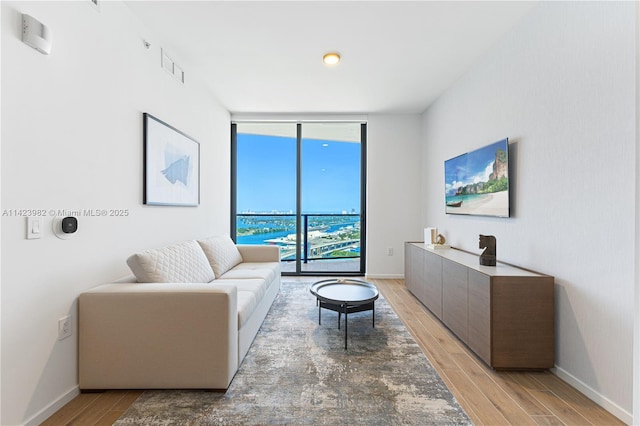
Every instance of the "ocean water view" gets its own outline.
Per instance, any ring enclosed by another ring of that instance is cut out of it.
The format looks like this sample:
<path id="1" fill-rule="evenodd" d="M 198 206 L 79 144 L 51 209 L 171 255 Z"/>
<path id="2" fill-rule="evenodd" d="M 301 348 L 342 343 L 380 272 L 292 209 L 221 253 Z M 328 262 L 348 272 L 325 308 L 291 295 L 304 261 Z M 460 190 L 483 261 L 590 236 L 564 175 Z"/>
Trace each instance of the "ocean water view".
<path id="1" fill-rule="evenodd" d="M 306 232 L 307 251 L 302 255 L 305 260 L 357 257 L 360 255 L 360 216 L 356 214 L 332 214 L 308 215 L 304 214 L 302 218 L 302 225 L 299 244 L 303 244 Z M 272 244 L 280 247 L 282 260 L 287 261 L 295 260 L 296 246 L 298 242 L 296 236 L 296 216 L 292 214 L 242 214 L 237 216 L 237 243 L 242 244 Z"/>

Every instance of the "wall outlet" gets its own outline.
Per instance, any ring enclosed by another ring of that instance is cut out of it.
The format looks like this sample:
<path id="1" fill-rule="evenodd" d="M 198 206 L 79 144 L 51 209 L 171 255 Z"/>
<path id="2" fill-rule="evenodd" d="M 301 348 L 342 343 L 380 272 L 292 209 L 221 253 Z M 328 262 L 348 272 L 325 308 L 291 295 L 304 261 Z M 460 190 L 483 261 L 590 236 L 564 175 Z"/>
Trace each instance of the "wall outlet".
<path id="1" fill-rule="evenodd" d="M 394 254 L 394 249 L 392 247 L 388 247 L 387 250 L 387 256 L 393 256 Z"/>
<path id="2" fill-rule="evenodd" d="M 68 315 L 58 320 L 58 340 L 61 340 L 71 336 L 72 334 L 72 316 Z"/>

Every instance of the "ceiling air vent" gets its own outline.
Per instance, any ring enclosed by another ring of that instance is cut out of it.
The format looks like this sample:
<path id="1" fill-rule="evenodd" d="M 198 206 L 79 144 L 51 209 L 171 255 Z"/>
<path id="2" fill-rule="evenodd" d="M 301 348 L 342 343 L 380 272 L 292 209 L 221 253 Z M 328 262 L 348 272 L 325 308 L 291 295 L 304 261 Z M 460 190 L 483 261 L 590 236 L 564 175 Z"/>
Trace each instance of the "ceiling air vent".
<path id="1" fill-rule="evenodd" d="M 161 49 L 161 64 L 162 68 L 170 74 L 177 80 L 184 85 L 184 80 L 185 76 L 184 71 L 165 53 L 164 49 Z"/>

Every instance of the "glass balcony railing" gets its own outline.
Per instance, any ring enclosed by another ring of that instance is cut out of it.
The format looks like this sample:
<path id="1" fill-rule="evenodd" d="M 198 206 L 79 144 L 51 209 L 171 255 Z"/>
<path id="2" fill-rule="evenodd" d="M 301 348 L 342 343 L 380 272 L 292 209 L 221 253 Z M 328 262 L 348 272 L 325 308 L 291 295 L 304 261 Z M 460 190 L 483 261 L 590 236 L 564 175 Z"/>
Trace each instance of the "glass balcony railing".
<path id="1" fill-rule="evenodd" d="M 296 214 L 268 214 L 246 213 L 236 215 L 236 239 L 238 244 L 272 244 L 280 247 L 282 261 L 296 261 L 297 245 L 301 245 L 300 255 L 303 262 L 320 260 L 355 259 L 360 258 L 360 214 L 301 214 L 301 230 L 298 236 L 296 232 Z"/>

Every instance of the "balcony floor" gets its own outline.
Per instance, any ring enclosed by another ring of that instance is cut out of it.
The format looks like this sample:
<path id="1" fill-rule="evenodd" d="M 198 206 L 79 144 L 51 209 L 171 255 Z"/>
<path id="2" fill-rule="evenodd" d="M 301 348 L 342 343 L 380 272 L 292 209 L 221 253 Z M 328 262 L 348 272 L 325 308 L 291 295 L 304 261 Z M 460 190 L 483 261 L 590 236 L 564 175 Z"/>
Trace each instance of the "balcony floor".
<path id="1" fill-rule="evenodd" d="M 360 261 L 359 257 L 354 259 L 343 259 L 311 260 L 306 263 L 302 263 L 302 273 L 316 273 L 329 274 L 333 272 L 337 275 L 340 275 L 344 273 L 350 273 L 350 274 L 359 272 L 360 265 Z M 296 263 L 292 261 L 281 262 L 281 268 L 283 273 L 294 274 L 296 273 Z"/>

